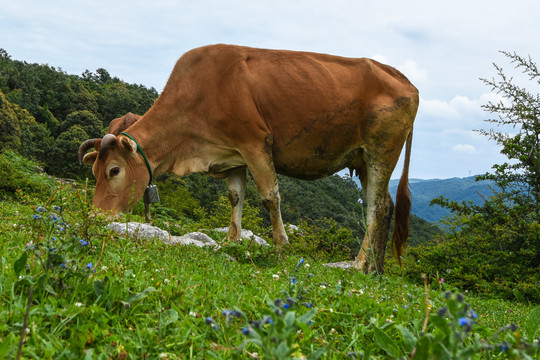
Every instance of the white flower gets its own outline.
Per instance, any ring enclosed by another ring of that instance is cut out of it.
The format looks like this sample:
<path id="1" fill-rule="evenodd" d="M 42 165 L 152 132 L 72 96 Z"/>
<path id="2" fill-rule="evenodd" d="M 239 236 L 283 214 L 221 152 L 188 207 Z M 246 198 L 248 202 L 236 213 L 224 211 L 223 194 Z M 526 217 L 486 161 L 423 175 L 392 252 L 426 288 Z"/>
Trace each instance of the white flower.
<path id="1" fill-rule="evenodd" d="M 78 302 L 77 303 L 76 301 L 75 306 L 80 307 L 84 306 L 83 305 L 82 303 Z"/>
<path id="2" fill-rule="evenodd" d="M 170 280 L 166 278 L 166 280 L 165 278 L 163 282 L 166 283 L 170 283 Z"/>
<path id="3" fill-rule="evenodd" d="M 106 266 L 102 266 L 101 269 L 103 271 L 105 271 L 109 268 Z"/>
<path id="4" fill-rule="evenodd" d="M 278 280 L 279 279 L 279 275 L 275 274 L 272 275 L 273 279 Z"/>
<path id="5" fill-rule="evenodd" d="M 311 267 L 310 266 L 310 264 L 309 263 L 305 263 L 304 267 L 305 266 L 307 268 Z"/>
<path id="6" fill-rule="evenodd" d="M 195 317 L 197 316 L 197 313 L 192 311 L 191 312 L 190 310 L 189 315 Z"/>
<path id="7" fill-rule="evenodd" d="M 326 289 L 326 286 L 324 285 L 320 285 L 321 290 L 322 289 Z"/>

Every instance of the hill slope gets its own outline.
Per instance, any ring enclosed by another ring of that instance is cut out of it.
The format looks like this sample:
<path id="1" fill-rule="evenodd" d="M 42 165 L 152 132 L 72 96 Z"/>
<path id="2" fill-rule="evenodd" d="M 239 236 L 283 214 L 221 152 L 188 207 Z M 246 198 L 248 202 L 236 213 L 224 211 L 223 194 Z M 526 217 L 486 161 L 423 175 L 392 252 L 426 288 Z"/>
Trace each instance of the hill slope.
<path id="1" fill-rule="evenodd" d="M 450 211 L 437 205 L 430 206 L 431 200 L 442 195 L 444 197 L 457 202 L 470 201 L 479 205 L 482 201 L 482 197 L 489 197 L 492 193 L 490 187 L 494 187 L 494 183 L 490 181 L 475 181 L 476 176 L 461 178 L 439 179 L 422 180 L 420 179 L 410 179 L 410 187 L 412 198 L 412 213 L 430 222 L 435 222 L 450 214 Z M 389 187 L 390 194 L 394 198 L 399 180 L 392 180 Z"/>

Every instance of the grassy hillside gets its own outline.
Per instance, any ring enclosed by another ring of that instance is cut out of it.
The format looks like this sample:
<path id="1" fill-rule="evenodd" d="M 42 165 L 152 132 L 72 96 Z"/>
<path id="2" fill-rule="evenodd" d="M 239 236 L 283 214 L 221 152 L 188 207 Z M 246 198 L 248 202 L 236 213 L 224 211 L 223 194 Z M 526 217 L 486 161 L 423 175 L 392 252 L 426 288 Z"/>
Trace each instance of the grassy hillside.
<path id="1" fill-rule="evenodd" d="M 529 304 L 482 298 L 469 294 L 465 297 L 444 280 L 435 278 L 408 284 L 400 275 L 365 275 L 356 271 L 326 267 L 322 253 L 313 251 L 302 236 L 292 238 L 291 247 L 280 254 L 271 247 L 259 247 L 250 243 L 230 244 L 219 249 L 167 245 L 154 239 L 137 240 L 107 231 L 105 218 L 92 215 L 88 190 L 84 185 L 57 184 L 40 189 L 40 196 L 21 190 L 3 193 L 0 210 L 0 358 L 15 359 L 161 359 L 260 358 L 264 359 L 315 358 L 335 359 L 442 358 L 536 358 L 540 355 L 538 343 L 534 341 L 540 310 Z M 396 262 L 388 258 L 387 273 L 400 274 Z M 38 185 L 44 180 L 35 176 L 30 181 Z M 130 220 L 142 220 L 135 215 Z"/>

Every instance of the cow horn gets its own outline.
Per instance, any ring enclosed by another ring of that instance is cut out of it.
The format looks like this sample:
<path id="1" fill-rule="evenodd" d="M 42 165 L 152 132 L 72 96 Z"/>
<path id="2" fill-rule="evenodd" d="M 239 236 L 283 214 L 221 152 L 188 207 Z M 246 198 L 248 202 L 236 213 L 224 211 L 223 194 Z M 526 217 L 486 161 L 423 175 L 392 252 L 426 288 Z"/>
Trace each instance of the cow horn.
<path id="1" fill-rule="evenodd" d="M 83 142 L 80 146 L 78 150 L 78 161 L 81 166 L 83 163 L 83 158 L 87 151 L 89 149 L 95 146 L 96 141 L 100 139 L 95 138 L 93 139 L 89 139 Z"/>
<path id="2" fill-rule="evenodd" d="M 106 134 L 103 138 L 100 147 L 99 151 L 102 156 L 104 155 L 108 148 L 117 144 L 117 139 L 115 135 L 111 134 Z"/>

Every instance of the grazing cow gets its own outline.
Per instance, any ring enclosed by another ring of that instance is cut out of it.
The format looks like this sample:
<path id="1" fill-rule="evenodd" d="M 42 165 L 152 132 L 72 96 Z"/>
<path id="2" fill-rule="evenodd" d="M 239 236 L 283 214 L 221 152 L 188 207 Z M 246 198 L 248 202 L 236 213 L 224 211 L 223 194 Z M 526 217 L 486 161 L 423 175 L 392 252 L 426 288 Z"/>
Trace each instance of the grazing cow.
<path id="1" fill-rule="evenodd" d="M 205 172 L 213 177 L 227 178 L 232 211 L 228 240 L 240 239 L 242 205 L 245 193 L 246 167 L 251 171 L 264 205 L 270 214 L 273 230 L 273 240 L 278 247 L 288 242 L 280 211 L 280 201 L 276 173 L 301 179 L 315 179 L 327 176 L 345 168 L 359 176 L 365 193 L 367 205 L 367 231 L 361 250 L 352 265 L 367 272 L 383 271 L 384 257 L 394 205 L 388 191 L 388 183 L 405 143 L 405 162 L 396 198 L 395 227 L 391 245 L 399 260 L 405 245 L 409 229 L 410 199 L 408 189 L 408 174 L 413 125 L 419 102 L 418 91 L 403 74 L 391 67 L 366 58 L 347 58 L 315 53 L 263 49 L 226 45 L 213 45 L 190 50 L 179 59 L 162 93 L 148 112 L 121 135 L 106 134 L 102 139 L 92 139 L 96 151 L 84 155 L 84 163 L 93 164 L 93 172 L 97 179 L 94 202 L 97 207 L 116 212 L 128 210 L 140 199 L 153 175 L 168 171 L 182 177 L 194 172 Z"/>

